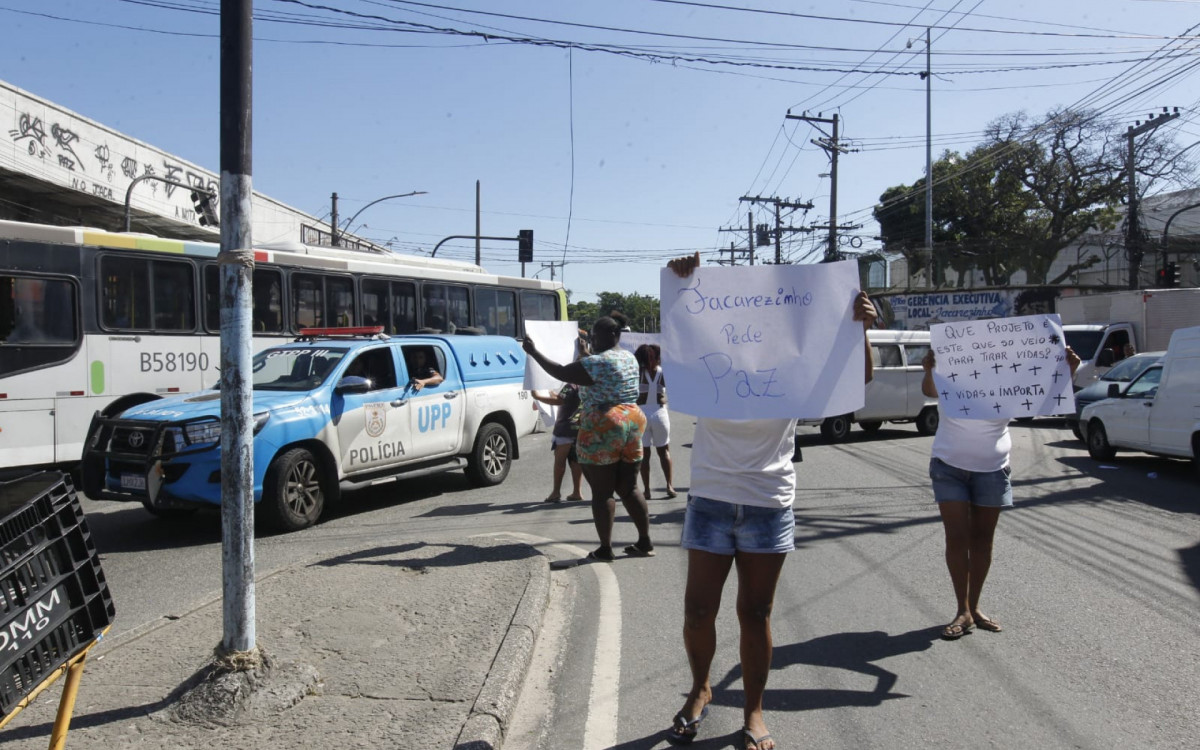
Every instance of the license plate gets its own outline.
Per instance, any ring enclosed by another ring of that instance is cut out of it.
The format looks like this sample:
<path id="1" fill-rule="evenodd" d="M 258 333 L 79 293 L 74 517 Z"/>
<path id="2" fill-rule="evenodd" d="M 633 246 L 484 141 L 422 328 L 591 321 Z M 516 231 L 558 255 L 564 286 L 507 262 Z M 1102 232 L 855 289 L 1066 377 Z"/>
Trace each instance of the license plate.
<path id="1" fill-rule="evenodd" d="M 120 486 L 125 489 L 145 491 L 147 487 L 145 475 L 126 473 L 121 475 L 120 480 Z"/>

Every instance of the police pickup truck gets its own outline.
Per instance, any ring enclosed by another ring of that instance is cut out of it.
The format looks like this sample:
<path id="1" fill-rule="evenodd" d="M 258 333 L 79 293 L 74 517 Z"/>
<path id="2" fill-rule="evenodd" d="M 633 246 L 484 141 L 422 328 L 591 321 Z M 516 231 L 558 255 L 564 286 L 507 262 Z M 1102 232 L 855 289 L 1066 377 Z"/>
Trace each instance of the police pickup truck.
<path id="1" fill-rule="evenodd" d="M 517 438 L 533 431 L 537 415 L 522 384 L 526 357 L 517 341 L 508 337 L 412 335 L 388 337 L 375 328 L 307 329 L 295 341 L 265 349 L 253 357 L 254 498 L 266 521 L 288 532 L 312 525 L 343 489 L 398 476 L 462 467 L 471 481 L 480 486 L 500 484 L 519 455 Z M 140 501 L 155 516 L 178 516 L 221 501 L 220 394 L 217 389 L 148 400 L 113 415 L 96 414 L 85 442 L 82 468 L 84 491 L 92 498 Z"/>

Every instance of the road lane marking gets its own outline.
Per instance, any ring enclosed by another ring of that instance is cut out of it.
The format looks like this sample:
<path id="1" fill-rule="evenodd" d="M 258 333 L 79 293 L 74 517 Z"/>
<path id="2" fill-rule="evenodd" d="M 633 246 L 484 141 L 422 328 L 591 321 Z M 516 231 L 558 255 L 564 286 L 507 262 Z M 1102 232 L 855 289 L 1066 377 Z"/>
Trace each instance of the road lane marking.
<path id="1" fill-rule="evenodd" d="M 597 562 L 586 565 L 596 576 L 599 594 L 597 604 L 599 612 L 594 657 L 582 750 L 603 750 L 617 745 L 617 730 L 619 714 L 619 701 L 622 624 L 619 583 L 611 565 Z M 495 532 L 478 536 L 516 538 L 536 546 L 552 546 L 569 556 L 583 559 L 588 551 L 572 545 L 557 543 L 542 537 L 516 532 Z"/>

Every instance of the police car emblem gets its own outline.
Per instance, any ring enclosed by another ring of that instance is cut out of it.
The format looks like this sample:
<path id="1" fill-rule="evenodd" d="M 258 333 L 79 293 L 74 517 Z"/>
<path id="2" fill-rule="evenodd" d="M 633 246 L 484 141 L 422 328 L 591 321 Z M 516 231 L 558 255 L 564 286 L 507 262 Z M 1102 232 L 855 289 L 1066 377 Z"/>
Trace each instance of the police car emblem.
<path id="1" fill-rule="evenodd" d="M 386 414 L 382 404 L 365 405 L 366 419 L 365 430 L 368 436 L 373 438 L 377 438 L 383 434 L 386 426 Z"/>

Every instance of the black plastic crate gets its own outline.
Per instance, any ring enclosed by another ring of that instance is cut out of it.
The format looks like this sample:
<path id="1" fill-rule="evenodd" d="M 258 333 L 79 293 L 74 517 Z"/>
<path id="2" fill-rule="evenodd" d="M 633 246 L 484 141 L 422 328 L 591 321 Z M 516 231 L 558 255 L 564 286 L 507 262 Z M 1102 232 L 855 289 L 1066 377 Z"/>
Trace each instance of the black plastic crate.
<path id="1" fill-rule="evenodd" d="M 115 611 L 86 520 L 67 476 L 48 472 L 0 484 L 0 582 L 0 715 L 4 715 L 51 673 L 87 647 L 112 621 Z"/>

